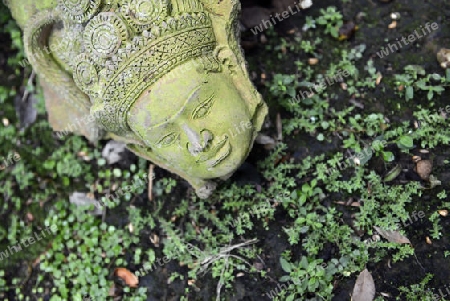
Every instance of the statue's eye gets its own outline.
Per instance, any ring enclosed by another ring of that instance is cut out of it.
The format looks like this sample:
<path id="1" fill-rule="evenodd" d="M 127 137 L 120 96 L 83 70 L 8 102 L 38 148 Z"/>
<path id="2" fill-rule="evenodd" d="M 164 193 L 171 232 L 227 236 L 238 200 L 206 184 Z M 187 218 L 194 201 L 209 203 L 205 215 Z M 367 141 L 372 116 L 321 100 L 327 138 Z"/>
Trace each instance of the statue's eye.
<path id="1" fill-rule="evenodd" d="M 207 100 L 203 102 L 194 110 L 192 115 L 193 119 L 198 119 L 206 117 L 209 113 L 212 106 L 214 102 L 214 95 L 211 95 Z"/>
<path id="2" fill-rule="evenodd" d="M 175 133 L 171 133 L 161 138 L 157 144 L 160 147 L 166 147 L 174 143 L 177 139 L 179 135 Z"/>

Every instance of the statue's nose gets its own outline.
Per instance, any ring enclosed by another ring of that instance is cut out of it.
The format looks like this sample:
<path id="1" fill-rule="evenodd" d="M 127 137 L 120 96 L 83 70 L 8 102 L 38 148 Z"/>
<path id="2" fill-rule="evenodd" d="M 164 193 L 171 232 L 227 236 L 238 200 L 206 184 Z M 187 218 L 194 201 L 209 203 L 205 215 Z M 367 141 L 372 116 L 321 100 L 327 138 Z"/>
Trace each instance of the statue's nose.
<path id="1" fill-rule="evenodd" d="M 184 126 L 183 124 L 183 129 L 187 137 L 189 142 L 188 144 L 188 148 L 189 152 L 193 155 L 197 155 L 198 153 L 202 152 L 207 148 L 208 144 L 212 139 L 213 137 L 212 133 L 208 130 L 202 130 L 199 134 L 198 132 L 194 130 L 186 124 Z"/>

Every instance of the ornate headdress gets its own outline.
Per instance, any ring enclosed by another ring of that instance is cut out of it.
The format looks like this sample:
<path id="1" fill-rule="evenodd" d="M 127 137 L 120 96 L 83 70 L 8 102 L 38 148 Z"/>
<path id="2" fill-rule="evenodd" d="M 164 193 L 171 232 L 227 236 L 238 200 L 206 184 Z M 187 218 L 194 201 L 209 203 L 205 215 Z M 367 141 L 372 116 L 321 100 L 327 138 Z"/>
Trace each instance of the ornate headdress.
<path id="1" fill-rule="evenodd" d="M 213 60 L 213 53 L 216 43 L 211 21 L 198 0 L 124 0 L 110 1 L 118 4 L 101 4 L 102 0 L 62 0 L 60 6 L 65 18 L 77 23 L 86 23 L 83 36 L 84 53 L 76 57 L 72 66 L 74 79 L 78 87 L 90 97 L 92 104 L 91 111 L 98 123 L 110 132 L 120 135 L 130 131 L 127 122 L 127 113 L 138 97 L 160 78 L 182 63 L 205 55 Z"/>

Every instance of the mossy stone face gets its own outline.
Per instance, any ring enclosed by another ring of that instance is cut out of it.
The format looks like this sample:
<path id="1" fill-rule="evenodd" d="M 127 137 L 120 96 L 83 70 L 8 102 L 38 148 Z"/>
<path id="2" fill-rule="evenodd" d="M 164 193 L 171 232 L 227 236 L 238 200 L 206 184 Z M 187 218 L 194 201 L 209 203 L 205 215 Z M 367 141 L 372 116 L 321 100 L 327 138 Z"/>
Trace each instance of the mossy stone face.
<path id="1" fill-rule="evenodd" d="M 252 115 L 242 97 L 236 89 L 229 75 L 224 72 L 205 73 L 196 69 L 195 61 L 190 61 L 170 72 L 179 74 L 176 80 L 172 79 L 170 73 L 165 76 L 146 93 L 142 94 L 129 111 L 128 123 L 132 129 L 147 146 L 152 149 L 153 154 L 175 167 L 180 168 L 190 175 L 205 179 L 224 176 L 239 166 L 248 154 L 254 133 L 254 127 L 252 123 Z"/>
<path id="2" fill-rule="evenodd" d="M 96 121 L 73 130 L 93 140 L 97 139 L 89 133 L 102 131 L 117 140 L 125 141 L 129 148 L 141 156 L 183 177 L 191 183 L 200 197 L 207 197 L 216 186 L 209 180 L 220 177 L 226 177 L 236 170 L 246 157 L 267 113 L 267 108 L 248 77 L 244 59 L 238 43 L 237 19 L 239 10 L 238 0 L 212 2 L 207 0 L 120 0 L 115 1 L 83 0 L 76 2 L 68 0 L 61 0 L 40 9 L 34 7 L 28 11 L 17 8 L 21 1 L 8 4 L 17 20 L 29 20 L 23 25 L 25 50 L 34 69 L 46 84 L 47 95 L 54 95 L 46 101 L 50 119 L 54 121 L 61 115 L 67 119 L 67 111 L 72 112 L 74 117 L 92 116 Z M 55 130 L 65 130 L 62 122 L 53 122 Z"/>

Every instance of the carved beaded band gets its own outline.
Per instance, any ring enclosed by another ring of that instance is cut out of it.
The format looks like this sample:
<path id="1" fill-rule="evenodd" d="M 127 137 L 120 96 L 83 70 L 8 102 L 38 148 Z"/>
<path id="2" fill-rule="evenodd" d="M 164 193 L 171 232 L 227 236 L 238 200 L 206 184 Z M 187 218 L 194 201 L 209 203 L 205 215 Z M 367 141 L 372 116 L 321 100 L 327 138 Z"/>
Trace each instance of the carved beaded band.
<path id="1" fill-rule="evenodd" d="M 196 11 L 170 17 L 170 4 L 178 5 L 175 1 L 171 3 L 167 0 L 150 1 L 146 0 L 123 0 L 121 7 L 114 12 L 101 12 L 89 20 L 84 30 L 83 41 L 85 52 L 76 57 L 72 65 L 74 81 L 80 89 L 90 97 L 92 103 L 91 112 L 96 118 L 98 123 L 109 131 L 119 135 L 130 131 L 127 122 L 127 112 L 137 98 L 156 81 L 176 67 L 190 60 L 203 56 L 212 58 L 216 43 L 211 21 L 207 14 L 199 11 L 200 7 L 197 1 L 192 0 L 192 10 Z M 61 10 L 65 17 L 81 23 L 96 12 L 99 7 L 100 0 L 86 1 L 64 0 L 61 5 Z"/>
<path id="2" fill-rule="evenodd" d="M 112 132 L 117 133 L 121 133 L 129 131 L 127 123 L 127 112 L 137 98 L 149 87 L 164 75 L 177 66 L 192 59 L 205 55 L 208 52 L 212 53 L 215 47 L 215 43 L 212 28 L 202 28 L 195 31 L 188 31 L 176 34 L 166 39 L 152 43 L 143 49 L 134 51 L 132 55 L 125 63 L 118 66 L 118 70 L 111 70 L 107 68 L 100 71 L 100 77 L 105 85 L 101 86 L 99 91 L 97 91 L 97 97 L 93 96 L 94 104 L 91 109 L 91 113 L 99 117 L 98 121 Z M 181 40 L 185 42 L 185 47 L 172 47 L 176 42 Z"/>

